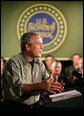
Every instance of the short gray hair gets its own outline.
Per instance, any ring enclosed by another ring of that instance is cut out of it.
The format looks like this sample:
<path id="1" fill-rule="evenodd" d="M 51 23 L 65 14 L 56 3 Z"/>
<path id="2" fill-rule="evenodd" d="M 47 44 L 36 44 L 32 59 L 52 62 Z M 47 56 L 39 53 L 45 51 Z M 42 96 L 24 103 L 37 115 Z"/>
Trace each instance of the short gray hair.
<path id="1" fill-rule="evenodd" d="M 21 51 L 24 51 L 25 49 L 25 44 L 32 45 L 33 41 L 33 36 L 40 35 L 34 32 L 26 32 L 28 33 L 24 33 L 21 38 L 20 41 Z"/>

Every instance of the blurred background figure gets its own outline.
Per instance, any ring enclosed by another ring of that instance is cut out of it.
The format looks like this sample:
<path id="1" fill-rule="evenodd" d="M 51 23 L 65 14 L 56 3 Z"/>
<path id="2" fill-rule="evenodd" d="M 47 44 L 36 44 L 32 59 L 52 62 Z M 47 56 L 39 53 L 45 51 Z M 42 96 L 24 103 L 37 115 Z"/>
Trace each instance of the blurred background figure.
<path id="1" fill-rule="evenodd" d="M 52 75 L 56 74 L 55 73 L 55 71 L 56 69 L 55 70 L 56 62 L 58 61 L 54 60 L 53 61 L 53 62 L 51 66 Z"/>
<path id="2" fill-rule="evenodd" d="M 83 58 L 80 58 L 79 62 L 79 66 L 78 66 L 81 73 L 81 69 L 83 66 Z"/>
<path id="3" fill-rule="evenodd" d="M 1 75 L 3 75 L 3 72 L 5 64 L 5 60 L 2 56 L 1 59 Z"/>
<path id="4" fill-rule="evenodd" d="M 81 85 L 80 83 L 81 87 L 81 90 L 83 90 L 83 65 L 81 68 Z"/>
<path id="5" fill-rule="evenodd" d="M 52 65 L 54 58 L 52 55 L 47 55 L 45 58 L 45 65 L 47 70 L 51 75 L 52 72 L 52 68 L 51 70 L 52 66 Z"/>
<path id="6" fill-rule="evenodd" d="M 3 89 L 2 84 L 3 72 L 5 65 L 5 60 L 2 56 L 1 59 L 1 102 L 3 102 L 4 101 L 3 96 Z"/>
<path id="7" fill-rule="evenodd" d="M 66 74 L 68 88 L 71 88 L 75 86 L 74 84 L 76 79 L 78 78 L 74 75 L 73 71 L 74 73 L 74 71 L 78 73 L 79 73 L 80 69 L 79 71 L 79 66 L 80 54 L 76 53 L 78 54 L 74 54 L 72 60 L 73 64 L 65 68 L 65 76 Z"/>
<path id="8" fill-rule="evenodd" d="M 75 85 L 76 88 L 78 86 L 81 87 L 82 90 L 83 84 L 83 58 L 80 58 L 79 63 L 79 72 L 73 71 L 75 72 L 71 72 L 76 76 Z"/>
<path id="9" fill-rule="evenodd" d="M 64 90 L 66 88 L 67 82 L 66 84 L 66 79 L 63 73 L 62 72 L 62 63 L 59 61 L 54 61 L 52 64 L 52 74 L 54 77 L 56 82 L 57 81 L 61 83 L 61 85 L 64 85 L 65 82 L 65 85 Z"/>
<path id="10" fill-rule="evenodd" d="M 81 73 L 83 79 L 83 65 L 81 68 Z"/>

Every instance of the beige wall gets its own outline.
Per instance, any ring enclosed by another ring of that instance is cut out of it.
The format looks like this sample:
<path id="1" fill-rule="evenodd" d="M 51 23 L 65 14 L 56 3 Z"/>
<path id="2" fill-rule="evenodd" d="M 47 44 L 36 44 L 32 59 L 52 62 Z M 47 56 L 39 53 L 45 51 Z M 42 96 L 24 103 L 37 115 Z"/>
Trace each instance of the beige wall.
<path id="1" fill-rule="evenodd" d="M 63 58 L 68 59 L 66 58 L 71 58 L 74 53 L 80 53 L 81 57 L 83 57 L 83 2 L 81 1 L 31 1 L 12 1 L 14 2 L 6 1 L 2 1 L 1 4 L 1 56 L 5 57 L 3 58 L 8 58 L 19 53 L 20 52 L 20 48 L 19 41 L 17 34 L 17 22 L 21 14 L 25 9 L 34 4 L 39 3 L 46 3 L 54 6 L 62 12 L 66 20 L 67 24 L 67 35 L 65 40 L 63 44 L 55 51 L 51 53 L 49 53 L 55 57 L 59 58 Z M 44 58 L 48 54 L 46 54 L 41 56 Z"/>

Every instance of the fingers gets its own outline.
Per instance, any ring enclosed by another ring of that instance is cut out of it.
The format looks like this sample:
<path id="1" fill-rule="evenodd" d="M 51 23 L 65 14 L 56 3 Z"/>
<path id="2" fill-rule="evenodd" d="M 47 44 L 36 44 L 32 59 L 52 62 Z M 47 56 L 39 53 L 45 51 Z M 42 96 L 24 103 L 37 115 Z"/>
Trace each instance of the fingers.
<path id="1" fill-rule="evenodd" d="M 56 92 L 57 90 L 60 94 L 61 92 L 62 91 L 58 88 L 52 89 L 54 88 L 47 90 L 51 93 L 56 94 Z"/>
<path id="2" fill-rule="evenodd" d="M 64 86 L 66 84 L 64 83 L 59 83 Z"/>
<path id="3" fill-rule="evenodd" d="M 59 82 L 55 80 L 53 83 L 56 84 L 60 85 L 60 82 Z"/>
<path id="4" fill-rule="evenodd" d="M 45 84 L 44 90 L 45 90 L 51 93 L 56 94 L 56 92 L 57 90 L 60 94 L 61 90 L 62 92 L 64 88 L 63 85 L 65 84 L 61 84 L 57 81 L 51 83 L 50 81 L 52 77 L 52 75 L 50 75 L 50 77 L 44 81 L 44 86 Z"/>
<path id="5" fill-rule="evenodd" d="M 56 94 L 56 91 L 60 93 L 61 93 L 62 90 L 63 92 L 64 87 L 61 85 L 51 84 L 50 88 L 47 90 L 50 92 Z"/>
<path id="6" fill-rule="evenodd" d="M 51 84 L 50 88 L 56 88 L 54 89 L 58 88 L 56 89 L 61 89 L 62 86 L 60 85 Z"/>
<path id="7" fill-rule="evenodd" d="M 62 86 L 56 86 L 52 85 L 50 88 L 51 89 L 54 91 L 58 91 L 59 92 L 63 91 L 64 87 Z"/>
<path id="8" fill-rule="evenodd" d="M 51 84 L 51 85 L 60 86 L 62 85 L 58 82 L 54 82 L 52 83 Z"/>
<path id="9" fill-rule="evenodd" d="M 58 91 L 60 93 L 61 93 L 61 89 L 59 88 L 51 88 L 51 90 L 55 92 Z"/>
<path id="10" fill-rule="evenodd" d="M 56 94 L 56 91 L 60 93 L 61 93 L 61 90 L 62 92 L 64 87 L 60 85 L 60 86 L 51 85 L 49 89 L 47 91 L 51 93 Z"/>
<path id="11" fill-rule="evenodd" d="M 49 81 L 50 81 L 52 76 L 51 74 L 50 77 L 46 80 Z"/>
<path id="12" fill-rule="evenodd" d="M 60 86 L 62 91 L 63 91 L 65 83 L 60 83 L 57 81 L 55 81 L 55 82 L 51 84 L 55 85 Z"/>
<path id="13" fill-rule="evenodd" d="M 55 94 L 56 94 L 56 92 L 51 90 L 48 90 L 48 92 Z"/>
<path id="14" fill-rule="evenodd" d="M 59 91 L 57 92 L 61 93 L 61 90 L 59 89 L 55 89 L 55 91 Z"/>
<path id="15" fill-rule="evenodd" d="M 61 90 L 63 91 L 64 88 L 61 84 Z"/>

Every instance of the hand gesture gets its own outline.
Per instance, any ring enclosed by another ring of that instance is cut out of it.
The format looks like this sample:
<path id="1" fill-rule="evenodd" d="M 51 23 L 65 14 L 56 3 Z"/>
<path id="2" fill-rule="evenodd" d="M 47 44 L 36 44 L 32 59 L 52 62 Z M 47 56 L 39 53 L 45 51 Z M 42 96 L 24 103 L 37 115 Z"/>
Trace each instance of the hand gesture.
<path id="1" fill-rule="evenodd" d="M 42 90 L 47 91 L 51 93 L 57 94 L 56 93 L 56 91 L 61 92 L 64 88 L 60 83 L 56 81 L 57 82 L 50 82 L 52 76 L 52 74 L 49 78 L 41 83 L 42 84 L 41 87 L 42 85 Z"/>

